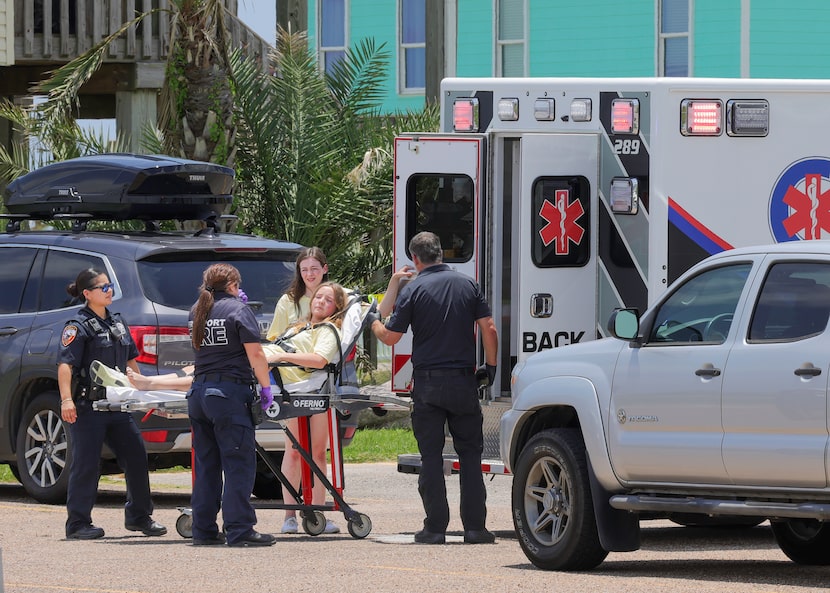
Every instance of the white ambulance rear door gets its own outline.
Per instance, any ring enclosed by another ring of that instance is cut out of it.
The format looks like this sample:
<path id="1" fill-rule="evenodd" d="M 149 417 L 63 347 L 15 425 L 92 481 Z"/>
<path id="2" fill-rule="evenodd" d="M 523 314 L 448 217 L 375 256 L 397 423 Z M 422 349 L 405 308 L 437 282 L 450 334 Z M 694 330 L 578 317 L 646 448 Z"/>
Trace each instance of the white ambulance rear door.
<path id="1" fill-rule="evenodd" d="M 432 231 L 440 237 L 444 253 L 442 259 L 454 269 L 479 281 L 478 275 L 481 244 L 479 233 L 481 226 L 481 207 L 483 192 L 486 144 L 484 136 L 476 134 L 451 136 L 419 134 L 399 137 L 395 139 L 394 204 L 394 270 L 413 263 L 407 249 L 410 238 L 422 231 Z M 411 333 L 407 333 L 392 349 L 392 391 L 409 391 L 412 372 L 411 358 L 412 346 Z"/>
<path id="2" fill-rule="evenodd" d="M 511 333 L 511 348 L 519 361 L 538 351 L 594 339 L 596 335 L 598 266 L 597 243 L 597 192 L 599 157 L 599 136 L 591 133 L 581 134 L 524 134 L 521 139 L 521 199 L 513 202 L 513 244 L 511 249 L 513 264 L 511 318 L 518 321 Z"/>

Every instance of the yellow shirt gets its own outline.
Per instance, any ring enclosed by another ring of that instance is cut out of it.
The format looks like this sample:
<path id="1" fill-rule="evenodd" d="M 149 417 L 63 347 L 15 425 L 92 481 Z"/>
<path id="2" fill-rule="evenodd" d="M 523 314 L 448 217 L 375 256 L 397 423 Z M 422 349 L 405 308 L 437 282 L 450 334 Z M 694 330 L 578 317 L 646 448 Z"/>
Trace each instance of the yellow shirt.
<path id="1" fill-rule="evenodd" d="M 328 362 L 336 360 L 339 354 L 340 331 L 332 331 L 331 327 L 326 327 L 319 325 L 310 330 L 301 331 L 289 338 L 291 346 L 295 348 L 297 352 L 318 354 Z M 274 369 L 279 371 L 285 385 L 307 379 L 313 371 L 301 367 L 289 366 L 279 366 Z M 265 345 L 266 356 L 270 349 L 282 349 L 277 345 Z"/>
<path id="2" fill-rule="evenodd" d="M 305 319 L 309 316 L 310 302 L 310 296 L 304 295 L 300 298 L 299 305 L 299 315 L 298 308 L 288 294 L 284 294 L 279 300 L 276 306 L 273 319 L 266 337 L 268 341 L 274 341 L 285 332 L 287 328 L 301 319 Z"/>

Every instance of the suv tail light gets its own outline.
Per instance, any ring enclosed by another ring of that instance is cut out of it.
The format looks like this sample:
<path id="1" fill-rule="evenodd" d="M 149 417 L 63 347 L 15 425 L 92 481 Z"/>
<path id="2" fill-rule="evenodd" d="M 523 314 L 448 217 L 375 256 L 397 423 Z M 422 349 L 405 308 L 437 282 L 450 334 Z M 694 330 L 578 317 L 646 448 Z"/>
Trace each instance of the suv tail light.
<path id="1" fill-rule="evenodd" d="M 158 344 L 166 338 L 173 336 L 189 336 L 188 328 L 184 327 L 154 326 L 132 326 L 130 329 L 132 337 L 138 348 L 139 354 L 137 362 L 145 364 L 158 365 Z"/>

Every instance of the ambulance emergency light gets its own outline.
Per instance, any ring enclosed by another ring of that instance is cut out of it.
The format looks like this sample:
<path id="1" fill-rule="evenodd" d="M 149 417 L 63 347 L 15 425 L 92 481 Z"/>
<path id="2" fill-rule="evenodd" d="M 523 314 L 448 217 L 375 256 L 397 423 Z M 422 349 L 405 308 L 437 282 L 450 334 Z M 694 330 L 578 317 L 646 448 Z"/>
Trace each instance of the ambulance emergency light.
<path id="1" fill-rule="evenodd" d="M 609 201 L 613 213 L 618 214 L 636 214 L 638 211 L 638 204 L 639 200 L 638 191 L 638 180 L 634 178 L 614 177 L 611 182 Z"/>
<path id="2" fill-rule="evenodd" d="M 576 98 L 571 101 L 570 110 L 570 120 L 577 122 L 586 122 L 591 121 L 592 115 L 592 102 L 590 98 Z"/>
<path id="3" fill-rule="evenodd" d="M 453 105 L 453 130 L 457 132 L 477 132 L 479 128 L 479 100 L 476 98 L 459 98 L 454 100 Z"/>
<path id="4" fill-rule="evenodd" d="M 686 99 L 681 102 L 680 120 L 681 124 L 681 133 L 685 136 L 718 136 L 722 134 L 723 106 L 722 101 L 717 99 Z"/>
<path id="5" fill-rule="evenodd" d="M 769 131 L 769 103 L 765 100 L 728 100 L 727 105 L 727 134 L 731 136 L 742 136 L 757 137 L 766 136 Z"/>
<path id="6" fill-rule="evenodd" d="M 612 114 L 611 113 L 612 132 L 615 134 L 633 134 L 635 135 L 639 133 L 639 99 L 614 99 L 611 106 Z"/>
<path id="7" fill-rule="evenodd" d="M 534 103 L 534 116 L 537 121 L 553 121 L 555 118 L 555 102 L 553 98 L 537 98 Z"/>
<path id="8" fill-rule="evenodd" d="M 517 121 L 519 118 L 519 102 L 518 98 L 502 98 L 498 100 L 497 110 L 498 116 L 501 121 Z"/>

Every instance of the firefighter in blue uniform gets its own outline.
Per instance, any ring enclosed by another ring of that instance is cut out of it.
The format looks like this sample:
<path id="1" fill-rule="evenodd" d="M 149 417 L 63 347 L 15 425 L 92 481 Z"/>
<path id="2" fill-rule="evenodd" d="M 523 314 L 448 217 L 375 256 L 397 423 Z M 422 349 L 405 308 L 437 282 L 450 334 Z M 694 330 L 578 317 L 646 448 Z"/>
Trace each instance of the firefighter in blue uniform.
<path id="1" fill-rule="evenodd" d="M 210 265 L 205 271 L 199 297 L 190 311 L 191 339 L 195 352 L 195 368 L 192 386 L 187 396 L 195 459 L 195 476 L 191 500 L 193 545 L 268 546 L 275 544 L 275 536 L 254 531 L 256 516 L 250 501 L 255 479 L 256 461 L 254 416 L 260 416 L 272 403 L 269 369 L 261 344 L 258 322 L 252 310 L 239 299 L 241 276 L 234 266 L 224 263 Z M 225 534 L 219 531 L 216 518 L 221 506 Z M 261 403 L 255 397 L 255 377 L 261 387 Z"/>
<path id="2" fill-rule="evenodd" d="M 126 325 L 118 314 L 112 314 L 107 307 L 112 301 L 114 286 L 104 272 L 91 268 L 82 271 L 67 289 L 70 295 L 87 304 L 64 327 L 58 361 L 58 381 L 61 400 L 61 417 L 70 427 L 72 461 L 68 482 L 66 536 L 70 539 L 96 539 L 104 536 L 104 530 L 92 524 L 91 513 L 97 495 L 101 449 L 104 442 L 114 452 L 126 478 L 127 500 L 125 507 L 125 529 L 139 532 L 149 536 L 166 535 L 167 529 L 152 519 L 153 504 L 151 499 L 146 451 L 139 430 L 132 416 L 125 412 L 98 412 L 93 410 L 92 402 L 106 397 L 105 388 L 91 384 L 89 368 L 93 359 L 124 372 L 128 366 L 138 372 L 136 361 L 138 351 Z"/>

